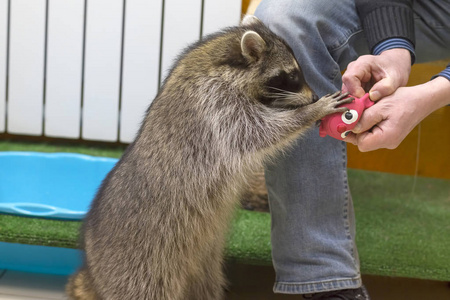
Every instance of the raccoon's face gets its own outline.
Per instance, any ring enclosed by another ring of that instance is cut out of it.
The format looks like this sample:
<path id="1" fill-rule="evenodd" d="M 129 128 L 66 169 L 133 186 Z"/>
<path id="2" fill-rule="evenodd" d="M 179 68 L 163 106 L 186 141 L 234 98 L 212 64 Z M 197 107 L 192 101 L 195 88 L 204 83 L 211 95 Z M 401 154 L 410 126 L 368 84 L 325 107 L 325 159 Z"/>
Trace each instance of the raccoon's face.
<path id="1" fill-rule="evenodd" d="M 318 100 L 317 96 L 310 88 L 305 80 L 300 67 L 290 47 L 280 38 L 267 29 L 256 17 L 246 17 L 242 24 L 249 25 L 255 29 L 255 31 L 249 30 L 244 33 L 241 40 L 241 45 L 242 53 L 249 63 L 250 68 L 259 73 L 255 78 L 254 86 L 256 87 L 256 97 L 258 101 L 267 106 L 275 108 L 294 109 L 314 102 Z"/>
<path id="2" fill-rule="evenodd" d="M 310 88 L 306 82 L 297 61 L 292 56 L 292 60 L 289 62 L 271 62 L 276 67 L 261 76 L 266 80 L 263 83 L 259 100 L 262 103 L 268 106 L 291 109 L 294 109 L 314 102 L 318 100 L 317 96 Z"/>

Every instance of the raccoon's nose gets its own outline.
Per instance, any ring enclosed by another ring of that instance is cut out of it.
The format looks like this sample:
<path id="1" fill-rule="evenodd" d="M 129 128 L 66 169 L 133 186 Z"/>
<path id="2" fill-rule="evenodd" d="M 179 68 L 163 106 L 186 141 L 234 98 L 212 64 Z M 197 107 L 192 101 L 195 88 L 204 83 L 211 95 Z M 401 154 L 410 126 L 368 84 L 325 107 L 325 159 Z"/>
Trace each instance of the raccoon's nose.
<path id="1" fill-rule="evenodd" d="M 312 97 L 313 101 L 313 102 L 317 102 L 319 99 L 319 97 L 315 94 L 314 93 Z"/>

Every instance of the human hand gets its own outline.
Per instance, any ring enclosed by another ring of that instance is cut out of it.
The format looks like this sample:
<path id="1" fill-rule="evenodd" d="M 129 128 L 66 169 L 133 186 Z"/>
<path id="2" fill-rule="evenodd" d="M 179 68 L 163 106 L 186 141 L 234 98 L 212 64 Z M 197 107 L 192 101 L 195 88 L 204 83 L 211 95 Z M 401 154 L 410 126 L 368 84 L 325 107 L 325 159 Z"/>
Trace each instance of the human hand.
<path id="1" fill-rule="evenodd" d="M 405 49 L 397 48 L 384 51 L 379 55 L 365 55 L 352 62 L 348 65 L 347 69 L 342 78 L 343 83 L 342 88 L 343 93 L 347 92 L 359 98 L 369 91 L 371 101 L 377 101 L 382 98 L 391 94 L 400 87 L 406 85 L 411 71 L 411 56 L 409 51 Z"/>
<path id="2" fill-rule="evenodd" d="M 391 95 L 383 98 L 365 111 L 360 120 L 353 130 L 344 140 L 357 145 L 359 150 L 363 152 L 375 150 L 381 148 L 393 149 L 397 147 L 416 125 L 432 112 L 437 109 L 446 105 L 450 104 L 450 81 L 443 77 L 439 77 L 424 84 L 411 87 L 403 87 L 399 88 Z"/>

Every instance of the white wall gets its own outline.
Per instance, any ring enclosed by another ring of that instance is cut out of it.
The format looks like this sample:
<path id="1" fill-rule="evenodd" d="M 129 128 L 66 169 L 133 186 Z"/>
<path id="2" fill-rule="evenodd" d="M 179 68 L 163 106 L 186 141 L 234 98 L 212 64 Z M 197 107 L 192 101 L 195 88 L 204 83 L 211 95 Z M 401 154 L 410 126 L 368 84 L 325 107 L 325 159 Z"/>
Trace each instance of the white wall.
<path id="1" fill-rule="evenodd" d="M 0 132 L 14 134 L 128 143 L 133 140 L 148 106 L 156 95 L 161 80 L 165 77 L 175 58 L 184 47 L 205 35 L 227 26 L 238 25 L 240 17 L 241 0 L 61 0 L 0 0 Z"/>

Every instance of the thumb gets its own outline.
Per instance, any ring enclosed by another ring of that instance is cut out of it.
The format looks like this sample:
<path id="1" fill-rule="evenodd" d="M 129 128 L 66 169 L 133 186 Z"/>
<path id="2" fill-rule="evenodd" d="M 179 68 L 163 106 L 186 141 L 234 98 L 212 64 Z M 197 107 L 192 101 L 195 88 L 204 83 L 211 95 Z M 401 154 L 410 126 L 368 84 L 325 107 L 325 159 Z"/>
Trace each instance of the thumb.
<path id="1" fill-rule="evenodd" d="M 392 95 L 393 91 L 394 93 L 396 88 L 393 81 L 391 77 L 386 77 L 374 84 L 372 88 L 370 89 L 369 94 L 371 100 L 373 101 L 377 101 L 386 96 Z"/>
<path id="2" fill-rule="evenodd" d="M 365 110 L 361 118 L 352 131 L 357 134 L 368 131 L 369 130 L 379 123 L 384 120 L 384 118 L 382 114 L 380 109 L 377 108 L 377 104 L 376 104 L 371 107 Z"/>

